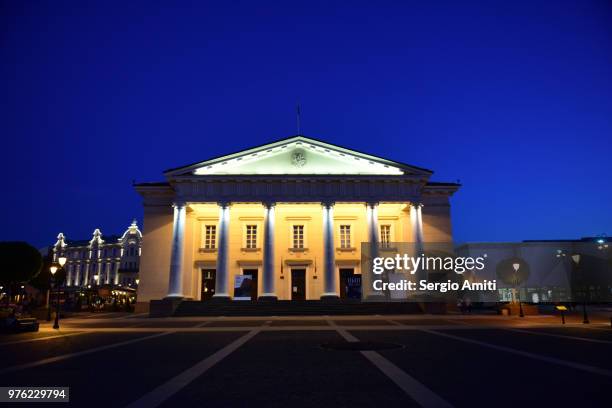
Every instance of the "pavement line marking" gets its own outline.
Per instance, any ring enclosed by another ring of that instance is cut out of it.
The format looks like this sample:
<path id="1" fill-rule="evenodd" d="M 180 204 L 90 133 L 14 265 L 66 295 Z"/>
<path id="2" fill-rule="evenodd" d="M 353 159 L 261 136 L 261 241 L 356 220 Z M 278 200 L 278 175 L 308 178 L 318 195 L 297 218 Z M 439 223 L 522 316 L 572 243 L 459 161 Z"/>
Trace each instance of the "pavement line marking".
<path id="1" fill-rule="evenodd" d="M 411 398 L 423 407 L 440 408 L 449 408 L 454 406 L 431 390 L 380 354 L 374 351 L 360 351 L 361 354 L 389 378 L 398 386 Z M 360 340 L 352 335 L 345 329 L 336 325 L 334 321 L 328 320 L 328 322 L 347 342 L 356 342 Z"/>
<path id="2" fill-rule="evenodd" d="M 69 359 L 75 357 L 81 356 L 130 344 L 145 340 L 163 336 L 175 333 L 171 331 L 164 332 L 129 340 L 88 349 L 82 351 L 51 357 L 32 362 L 0 369 L 0 375 L 24 369 L 35 367 Z"/>
<path id="3" fill-rule="evenodd" d="M 70 332 L 68 333 L 62 334 L 49 336 L 41 337 L 11 341 L 0 343 L 0 346 L 15 344 L 30 342 L 47 340 L 70 336 L 81 335 L 81 334 L 85 334 L 88 332 Z"/>
<path id="4" fill-rule="evenodd" d="M 403 326 L 405 325 L 397 321 L 388 319 L 386 321 L 393 325 L 398 326 Z"/>
<path id="5" fill-rule="evenodd" d="M 554 337 L 566 339 L 582 341 L 597 343 L 608 344 L 612 344 L 612 341 L 605 340 L 599 339 L 594 339 L 582 337 L 565 335 L 551 333 L 541 332 L 532 331 L 523 329 L 516 329 L 504 328 L 503 330 L 522 333 L 544 336 Z"/>
<path id="6" fill-rule="evenodd" d="M 479 345 L 485 347 L 518 355 L 558 365 L 572 368 L 596 374 L 612 377 L 612 370 L 604 369 L 580 363 L 573 362 L 520 350 L 508 347 L 493 344 L 460 336 L 440 332 L 428 329 L 420 329 L 424 332 L 431 334 L 449 338 L 468 343 Z"/>
<path id="7" fill-rule="evenodd" d="M 261 332 L 264 326 L 259 326 L 204 359 L 141 397 L 137 400 L 129 404 L 126 408 L 150 408 L 157 407 L 203 374 L 208 370 L 235 351 L 244 344 L 256 335 Z"/>
<path id="8" fill-rule="evenodd" d="M 197 324 L 194 326 L 192 327 L 197 328 L 202 327 L 207 325 L 213 322 L 213 320 L 208 320 L 210 321 L 205 321 Z"/>

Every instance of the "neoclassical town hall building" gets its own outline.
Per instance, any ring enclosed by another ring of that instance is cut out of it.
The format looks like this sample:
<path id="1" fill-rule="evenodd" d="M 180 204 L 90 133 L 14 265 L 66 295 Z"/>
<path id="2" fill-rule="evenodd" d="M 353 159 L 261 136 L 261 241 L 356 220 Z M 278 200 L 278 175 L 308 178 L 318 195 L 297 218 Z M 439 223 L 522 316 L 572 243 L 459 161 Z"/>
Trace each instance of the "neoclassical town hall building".
<path id="1" fill-rule="evenodd" d="M 136 184 L 135 188 L 144 200 L 144 231 L 138 293 L 139 310 L 147 310 L 150 300 L 167 299 L 187 299 L 207 301 L 211 299 L 231 299 L 235 297 L 235 283 L 241 275 L 250 275 L 253 285 L 251 298 L 289 300 L 346 297 L 344 281 L 360 272 L 361 242 L 452 242 L 449 198 L 459 188 L 459 184 L 430 182 L 432 171 L 359 152 L 302 136 L 295 136 L 240 152 L 165 171 L 165 182 Z"/>

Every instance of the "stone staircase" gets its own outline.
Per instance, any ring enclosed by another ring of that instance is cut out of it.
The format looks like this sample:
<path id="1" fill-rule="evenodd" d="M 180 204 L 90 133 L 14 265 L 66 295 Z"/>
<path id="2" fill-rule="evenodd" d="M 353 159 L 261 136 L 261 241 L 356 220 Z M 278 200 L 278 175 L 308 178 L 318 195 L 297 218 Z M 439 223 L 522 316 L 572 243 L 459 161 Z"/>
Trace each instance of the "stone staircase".
<path id="1" fill-rule="evenodd" d="M 178 316 L 268 316 L 317 315 L 365 315 L 412 314 L 418 314 L 423 313 L 423 305 L 417 303 L 397 302 L 363 302 L 356 300 L 322 301 L 317 300 L 297 301 L 284 301 L 236 301 L 232 302 L 198 301 L 182 301 L 176 307 L 171 315 Z"/>

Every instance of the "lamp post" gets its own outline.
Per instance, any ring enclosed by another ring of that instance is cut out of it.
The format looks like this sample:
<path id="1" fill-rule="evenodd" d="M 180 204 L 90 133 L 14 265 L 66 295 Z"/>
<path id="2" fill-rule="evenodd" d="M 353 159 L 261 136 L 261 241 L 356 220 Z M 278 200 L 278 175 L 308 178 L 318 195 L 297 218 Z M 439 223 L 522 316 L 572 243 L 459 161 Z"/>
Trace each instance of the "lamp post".
<path id="1" fill-rule="evenodd" d="M 52 276 L 51 281 L 54 286 L 55 282 L 55 273 L 57 272 L 58 268 L 55 264 L 50 267 L 50 271 Z M 55 322 L 53 328 L 59 328 L 58 319 L 58 314 L 59 314 L 56 310 L 56 315 Z M 50 303 L 51 295 L 50 293 L 49 300 L 49 313 L 48 319 L 50 322 L 51 305 Z M 59 297 L 57 297 L 56 300 L 59 304 Z"/>
<path id="2" fill-rule="evenodd" d="M 49 283 L 50 287 L 47 296 L 47 310 L 48 312 L 47 317 L 47 321 L 51 321 L 51 301 L 52 289 L 54 285 L 54 278 L 56 271 L 57 273 L 58 268 L 56 265 L 52 265 L 51 267 L 50 265 L 50 271 L 51 275 L 49 279 Z"/>
<path id="3" fill-rule="evenodd" d="M 590 322 L 588 317 L 586 303 L 587 305 L 587 299 L 586 301 L 587 293 L 586 288 L 585 286 L 585 291 L 583 295 L 583 324 L 589 324 Z M 577 269 L 581 258 L 580 254 L 574 254 L 576 255 L 572 255 L 572 259 L 576 266 Z M 583 283 L 585 282 L 584 277 L 581 272 L 581 275 Z"/>
<path id="4" fill-rule="evenodd" d="M 53 328 L 55 329 L 59 329 L 60 301 L 60 288 L 59 281 L 57 281 L 56 284 L 56 314 L 54 323 Z M 60 266 L 60 269 L 64 269 L 63 268 L 66 263 L 67 259 L 65 256 L 62 256 L 58 258 L 58 262 Z"/>
<path id="5" fill-rule="evenodd" d="M 518 292 L 519 312 L 519 317 L 523 318 L 524 316 L 524 312 L 522 306 L 520 291 L 520 287 L 519 286 Z M 517 283 L 518 285 L 518 278 L 517 274 L 520 267 L 520 263 L 513 263 L 513 267 L 515 274 L 515 283 L 516 281 L 515 287 Z"/>

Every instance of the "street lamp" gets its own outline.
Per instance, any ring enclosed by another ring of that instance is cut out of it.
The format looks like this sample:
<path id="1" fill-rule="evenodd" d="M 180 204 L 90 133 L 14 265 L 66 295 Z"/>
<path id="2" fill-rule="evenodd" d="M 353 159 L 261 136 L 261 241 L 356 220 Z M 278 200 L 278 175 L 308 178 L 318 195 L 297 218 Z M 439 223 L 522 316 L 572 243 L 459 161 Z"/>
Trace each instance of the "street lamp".
<path id="1" fill-rule="evenodd" d="M 589 324 L 590 322 L 588 318 L 587 310 L 586 306 L 587 300 L 586 301 L 587 294 L 586 289 L 585 287 L 585 292 L 583 295 L 583 324 Z M 572 260 L 576 265 L 577 269 L 581 258 L 580 254 L 574 254 L 576 255 L 572 255 Z M 584 284 L 584 276 L 581 274 L 582 279 Z"/>
<path id="2" fill-rule="evenodd" d="M 51 275 L 49 279 L 49 284 L 50 286 L 48 294 L 47 305 L 48 314 L 47 315 L 47 321 L 51 321 L 51 300 L 52 290 L 54 283 L 54 276 L 58 268 L 56 265 L 52 265 L 50 268 Z"/>
<path id="3" fill-rule="evenodd" d="M 60 305 L 60 290 L 59 279 L 56 285 L 56 313 L 55 320 L 53 328 L 55 329 L 59 329 L 59 325 Z M 66 263 L 67 259 L 65 256 L 62 256 L 58 257 L 58 262 L 60 266 L 60 269 L 64 269 L 63 268 Z"/>
<path id="4" fill-rule="evenodd" d="M 55 329 L 59 329 L 59 284 L 54 280 L 56 288 L 57 295 L 56 298 L 56 314 L 54 323 L 53 328 Z M 56 271 L 57 273 L 58 268 L 57 266 L 53 266 L 49 268 L 54 279 Z"/>
<path id="5" fill-rule="evenodd" d="M 522 306 L 520 291 L 520 286 L 518 290 L 519 311 L 519 317 L 523 318 L 524 316 L 524 312 Z M 517 285 L 518 283 L 518 278 L 517 274 L 520 267 L 520 263 L 513 263 L 513 268 L 515 272 L 515 281 Z"/>

